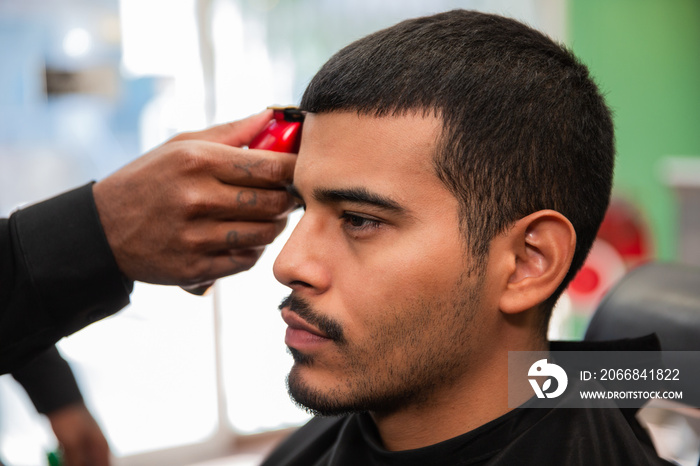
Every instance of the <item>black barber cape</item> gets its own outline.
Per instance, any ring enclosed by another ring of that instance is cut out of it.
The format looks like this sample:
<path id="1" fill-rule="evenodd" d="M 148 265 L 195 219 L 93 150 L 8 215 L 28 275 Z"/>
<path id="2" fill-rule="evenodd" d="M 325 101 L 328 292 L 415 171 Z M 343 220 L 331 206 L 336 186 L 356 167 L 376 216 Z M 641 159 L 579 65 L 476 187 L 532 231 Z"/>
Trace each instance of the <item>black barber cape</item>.
<path id="1" fill-rule="evenodd" d="M 561 466 L 576 465 L 634 466 L 639 465 L 670 465 L 658 457 L 648 437 L 630 413 L 616 408 L 518 408 L 478 428 L 459 436 L 434 445 L 414 450 L 391 452 L 384 449 L 374 422 L 368 414 L 355 414 L 341 417 L 315 418 L 294 433 L 264 461 L 263 466 L 350 466 L 513 465 Z M 566 350 L 578 350 L 579 346 L 568 342 Z M 552 349 L 563 350 L 553 344 Z"/>

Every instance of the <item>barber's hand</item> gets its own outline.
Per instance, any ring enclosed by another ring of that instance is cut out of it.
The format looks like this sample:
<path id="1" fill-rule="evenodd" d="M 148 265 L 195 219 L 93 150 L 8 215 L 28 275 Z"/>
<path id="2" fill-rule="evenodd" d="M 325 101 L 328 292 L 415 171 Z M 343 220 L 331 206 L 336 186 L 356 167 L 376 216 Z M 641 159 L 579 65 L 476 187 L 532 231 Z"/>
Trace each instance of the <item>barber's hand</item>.
<path id="1" fill-rule="evenodd" d="M 68 466 L 108 466 L 110 462 L 110 451 L 106 440 L 97 423 L 83 404 L 75 404 L 57 410 L 48 414 L 52 428 L 63 452 L 63 465 Z"/>
<path id="2" fill-rule="evenodd" d="M 243 120 L 177 136 L 94 185 L 93 191 L 101 222 L 120 269 L 129 279 L 160 284 L 190 286 L 249 269 L 254 265 L 267 245 L 283 230 L 294 203 L 285 188 L 291 183 L 296 159 L 295 155 L 260 150 L 244 149 L 272 118 L 272 111 L 267 111 Z"/>

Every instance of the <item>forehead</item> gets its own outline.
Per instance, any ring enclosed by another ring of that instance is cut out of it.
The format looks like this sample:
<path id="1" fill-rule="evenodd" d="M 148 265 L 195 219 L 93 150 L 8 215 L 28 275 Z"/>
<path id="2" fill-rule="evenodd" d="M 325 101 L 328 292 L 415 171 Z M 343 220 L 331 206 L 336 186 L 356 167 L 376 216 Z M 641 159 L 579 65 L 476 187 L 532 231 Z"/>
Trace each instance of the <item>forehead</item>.
<path id="1" fill-rule="evenodd" d="M 308 184 L 314 188 L 326 184 L 355 186 L 359 184 L 375 189 L 405 187 L 420 190 L 424 187 L 442 187 L 433 167 L 433 159 L 442 124 L 437 117 L 414 115 L 378 117 L 359 115 L 353 111 L 307 115 L 304 123 L 302 141 L 294 177 L 294 184 L 301 191 Z"/>

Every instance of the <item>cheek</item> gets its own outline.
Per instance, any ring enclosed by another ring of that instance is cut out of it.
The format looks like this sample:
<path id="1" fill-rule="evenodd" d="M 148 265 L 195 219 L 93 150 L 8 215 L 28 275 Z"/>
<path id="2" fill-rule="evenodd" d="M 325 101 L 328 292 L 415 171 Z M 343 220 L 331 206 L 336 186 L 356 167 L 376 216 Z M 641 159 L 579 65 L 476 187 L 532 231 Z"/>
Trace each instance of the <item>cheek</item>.
<path id="1" fill-rule="evenodd" d="M 359 336 L 371 334 L 379 326 L 392 326 L 403 320 L 417 317 L 409 315 L 412 309 L 420 309 L 437 302 L 441 302 L 453 293 L 465 270 L 466 261 L 461 246 L 458 242 L 451 244 L 443 239 L 429 237 L 427 241 L 403 241 L 378 251 L 349 267 L 345 268 L 343 275 L 351 280 L 334 281 L 338 288 L 342 287 L 340 308 L 346 312 L 343 318 L 349 325 L 348 331 Z"/>
<path id="2" fill-rule="evenodd" d="M 398 242 L 395 247 L 387 249 L 373 258 L 378 271 L 374 279 L 377 283 L 375 287 L 387 290 L 390 293 L 400 293 L 404 295 L 413 295 L 428 296 L 441 293 L 452 289 L 466 269 L 467 261 L 459 241 L 455 241 L 448 238 L 438 236 L 420 235 L 420 238 L 408 239 Z M 441 231 L 438 226 L 436 230 Z"/>

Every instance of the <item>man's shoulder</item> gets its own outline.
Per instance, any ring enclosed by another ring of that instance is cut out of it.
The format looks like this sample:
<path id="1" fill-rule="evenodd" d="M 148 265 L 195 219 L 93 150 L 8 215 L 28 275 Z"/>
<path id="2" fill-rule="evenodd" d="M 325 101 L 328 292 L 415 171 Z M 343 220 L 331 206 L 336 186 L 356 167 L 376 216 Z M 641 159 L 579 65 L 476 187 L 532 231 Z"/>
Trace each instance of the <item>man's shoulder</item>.
<path id="1" fill-rule="evenodd" d="M 555 408 L 547 411 L 540 419 L 511 440 L 507 446 L 486 463 L 490 465 L 507 464 L 519 458 L 520 464 L 537 464 L 541 465 L 556 464 L 579 465 L 599 464 L 612 465 L 669 465 L 658 457 L 653 447 L 635 428 L 622 410 L 614 408 Z M 526 411 L 541 411 L 534 407 Z M 522 418 L 527 418 L 529 414 L 524 412 Z"/>
<path id="2" fill-rule="evenodd" d="M 442 454 L 454 454 L 456 450 L 469 453 L 460 458 L 461 464 L 484 465 L 536 464 L 541 466 L 565 464 L 570 465 L 669 465 L 663 460 L 658 458 L 652 446 L 639 437 L 629 423 L 629 419 L 618 409 L 576 408 L 558 408 L 547 410 L 528 408 L 515 410 L 493 424 L 463 436 L 465 444 L 462 449 L 455 446 L 455 442 L 459 442 L 460 438 L 451 439 L 443 446 L 437 445 L 427 448 L 423 453 L 430 451 L 432 460 L 437 461 Z M 359 450 L 367 450 L 366 446 L 347 430 L 352 416 L 339 417 L 317 417 L 299 429 L 281 444 L 265 462 L 263 466 L 303 466 L 334 464 L 332 457 L 344 464 L 348 458 L 341 458 L 351 451 L 361 456 Z M 354 438 L 353 446 L 345 445 L 350 437 Z"/>

